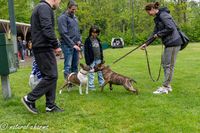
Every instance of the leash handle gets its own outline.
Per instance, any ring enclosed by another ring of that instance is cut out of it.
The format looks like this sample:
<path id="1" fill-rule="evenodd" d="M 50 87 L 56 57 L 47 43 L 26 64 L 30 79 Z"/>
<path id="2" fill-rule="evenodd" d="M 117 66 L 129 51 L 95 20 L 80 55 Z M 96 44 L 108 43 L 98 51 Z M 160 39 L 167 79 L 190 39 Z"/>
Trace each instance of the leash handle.
<path id="1" fill-rule="evenodd" d="M 124 55 L 121 57 L 115 60 L 112 64 L 115 64 L 116 63 L 131 53 L 139 48 L 144 44 L 148 42 L 149 42 L 148 45 L 152 43 L 156 38 L 154 37 L 152 37 L 150 38 L 142 44 L 138 46 Z"/>
<path id="2" fill-rule="evenodd" d="M 83 54 L 82 51 L 83 53 L 83 48 L 84 44 L 80 43 L 82 44 L 79 44 L 78 46 L 80 49 L 80 51 L 78 51 L 79 57 L 79 59 L 82 59 L 83 58 Z"/>

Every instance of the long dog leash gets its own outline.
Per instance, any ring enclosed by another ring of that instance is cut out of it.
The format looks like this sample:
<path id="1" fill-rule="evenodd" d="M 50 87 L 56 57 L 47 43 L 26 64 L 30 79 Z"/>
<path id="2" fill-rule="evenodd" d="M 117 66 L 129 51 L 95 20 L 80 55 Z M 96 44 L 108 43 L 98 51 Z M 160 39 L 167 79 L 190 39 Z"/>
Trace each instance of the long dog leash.
<path id="1" fill-rule="evenodd" d="M 162 63 L 160 63 L 160 66 L 158 75 L 155 81 L 155 78 L 154 80 L 151 72 L 150 63 L 149 62 L 147 50 L 145 49 L 146 58 L 147 60 L 147 64 L 149 75 L 151 79 L 153 82 L 157 82 L 159 80 L 161 71 L 161 67 Z M 170 73 L 168 78 L 167 81 L 170 81 L 172 76 L 172 65 L 175 65 L 172 63 L 174 63 L 175 49 L 173 48 L 171 59 L 170 68 Z M 162 45 L 162 54 L 163 52 L 163 43 Z M 161 53 L 161 59 L 162 61 L 162 56 L 163 56 Z"/>
<path id="2" fill-rule="evenodd" d="M 131 53 L 141 47 L 144 43 L 140 45 L 135 48 L 124 55 L 113 62 L 112 64 L 115 64 L 116 63 Z M 149 44 L 153 42 L 156 38 L 152 37 L 148 39 L 145 43 L 150 42 Z"/>
<path id="3" fill-rule="evenodd" d="M 147 49 L 146 51 L 146 47 L 145 50 L 144 48 L 145 52 L 147 63 L 148 72 L 150 77 L 153 82 L 157 82 L 159 80 L 161 71 L 161 64 L 162 64 L 160 61 L 160 65 L 158 75 L 156 79 L 154 79 L 152 75 L 151 70 L 149 59 Z M 163 54 L 163 43 L 162 45 L 162 52 Z M 161 55 L 161 61 L 162 59 L 162 54 Z"/>
<path id="4" fill-rule="evenodd" d="M 159 80 L 161 71 L 161 62 L 160 65 L 158 75 L 156 79 L 154 79 L 152 75 L 151 70 L 149 59 L 147 49 L 146 51 L 146 47 L 145 50 L 144 48 L 145 52 L 147 63 L 148 72 L 150 77 L 153 82 L 157 82 Z M 116 63 L 128 55 L 142 46 L 144 44 L 142 44 L 140 45 L 127 53 L 113 62 L 114 65 Z M 145 43 L 149 41 L 152 43 L 156 38 L 152 37 L 153 38 L 149 38 Z M 163 44 L 162 46 L 162 54 L 163 52 Z M 161 53 L 161 57 L 162 59 L 162 55 Z"/>

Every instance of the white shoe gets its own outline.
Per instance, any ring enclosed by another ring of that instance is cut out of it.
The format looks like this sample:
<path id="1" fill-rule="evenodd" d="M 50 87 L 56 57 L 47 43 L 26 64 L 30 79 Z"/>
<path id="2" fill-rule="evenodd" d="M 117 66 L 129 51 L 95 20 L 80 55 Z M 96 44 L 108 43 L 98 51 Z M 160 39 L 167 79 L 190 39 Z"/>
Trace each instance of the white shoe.
<path id="1" fill-rule="evenodd" d="M 153 94 L 168 94 L 168 89 L 167 91 L 166 87 L 160 87 L 155 91 L 154 90 Z"/>
<path id="2" fill-rule="evenodd" d="M 170 86 L 166 87 L 165 88 L 170 92 L 172 92 L 172 87 Z"/>

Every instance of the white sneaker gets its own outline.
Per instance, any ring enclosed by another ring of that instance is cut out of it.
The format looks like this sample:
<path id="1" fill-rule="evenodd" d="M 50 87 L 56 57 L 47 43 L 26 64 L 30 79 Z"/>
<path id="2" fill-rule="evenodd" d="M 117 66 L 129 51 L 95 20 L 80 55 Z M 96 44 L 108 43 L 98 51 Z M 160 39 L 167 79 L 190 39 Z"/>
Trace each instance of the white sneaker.
<path id="1" fill-rule="evenodd" d="M 155 91 L 154 90 L 153 94 L 168 94 L 168 89 L 167 91 L 166 87 L 160 87 Z"/>
<path id="2" fill-rule="evenodd" d="M 170 92 L 172 92 L 172 87 L 170 85 L 168 87 L 164 87 Z"/>

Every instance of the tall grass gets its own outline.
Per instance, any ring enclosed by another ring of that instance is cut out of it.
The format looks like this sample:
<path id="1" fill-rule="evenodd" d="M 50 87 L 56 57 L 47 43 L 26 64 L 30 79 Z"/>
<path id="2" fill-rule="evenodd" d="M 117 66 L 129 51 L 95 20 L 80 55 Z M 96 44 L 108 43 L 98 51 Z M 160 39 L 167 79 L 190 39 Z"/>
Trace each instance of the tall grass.
<path id="1" fill-rule="evenodd" d="M 178 54 L 176 66 L 172 84 L 173 92 L 163 95 L 153 95 L 152 92 L 162 83 L 163 71 L 159 82 L 152 82 L 149 77 L 147 69 L 144 51 L 138 50 L 134 52 L 116 64 L 112 65 L 113 61 L 129 51 L 132 47 L 120 49 L 108 49 L 104 51 L 105 61 L 114 71 L 135 79 L 138 83 L 134 85 L 139 91 L 139 95 L 134 95 L 127 91 L 121 86 L 113 86 L 113 91 L 111 92 L 107 85 L 102 93 L 98 87 L 98 83 L 96 80 L 96 85 L 97 91 L 93 91 L 86 95 L 79 95 L 78 88 L 74 88 L 71 92 L 64 92 L 59 96 L 58 91 L 64 82 L 62 70 L 63 68 L 63 62 L 62 60 L 58 62 L 59 77 L 57 87 L 57 92 L 56 103 L 66 110 L 62 113 L 46 114 L 45 111 L 45 98 L 43 97 L 36 102 L 37 107 L 40 112 L 40 115 L 34 115 L 28 112 L 19 100 L 30 91 L 28 84 L 28 80 L 31 67 L 24 67 L 20 69 L 15 73 L 10 75 L 10 81 L 12 92 L 12 97 L 8 100 L 4 100 L 2 94 L 0 94 L 0 132 L 67 132 L 72 133 L 81 132 L 104 132 L 108 133 L 119 132 L 163 133 L 164 132 L 168 133 L 173 132 L 193 133 L 200 132 L 200 84 L 199 80 L 200 64 L 200 56 L 199 58 L 200 47 L 199 43 L 195 43 L 189 45 L 186 49 Z M 150 46 L 148 48 L 153 75 L 157 76 L 160 60 L 161 50 L 161 46 Z M 4 126 L 6 130 L 2 130 Z"/>

